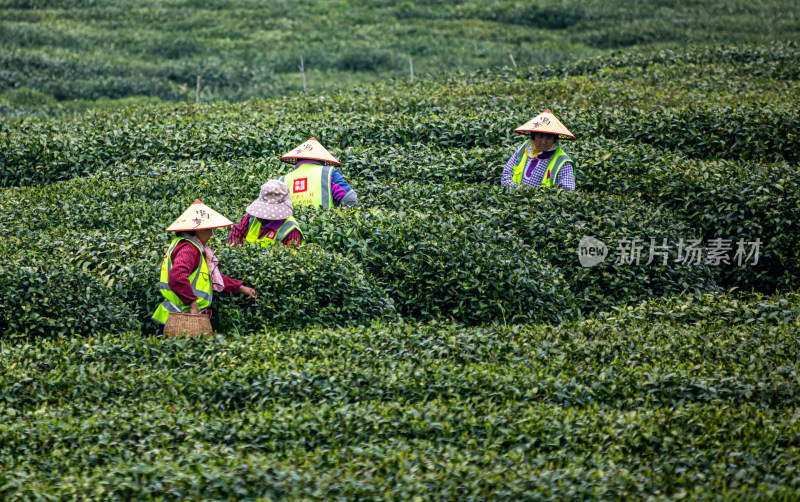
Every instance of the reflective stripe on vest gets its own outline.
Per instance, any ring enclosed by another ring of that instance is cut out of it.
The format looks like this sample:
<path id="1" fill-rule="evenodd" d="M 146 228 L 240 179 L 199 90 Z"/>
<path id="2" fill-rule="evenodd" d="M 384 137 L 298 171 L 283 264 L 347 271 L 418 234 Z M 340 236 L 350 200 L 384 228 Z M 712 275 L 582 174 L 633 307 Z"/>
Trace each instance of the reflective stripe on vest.
<path id="1" fill-rule="evenodd" d="M 512 181 L 518 184 L 521 184 L 524 168 L 525 167 L 528 155 L 527 149 L 525 147 L 528 142 L 526 141 L 519 147 L 515 153 L 515 155 L 519 155 L 520 150 L 523 154 L 518 164 L 514 168 L 513 172 Z"/>
<path id="2" fill-rule="evenodd" d="M 158 306 L 156 311 L 151 318 L 155 321 L 161 324 L 166 324 L 171 313 L 176 312 L 181 312 L 183 311 L 169 300 L 165 300 Z"/>
<path id="3" fill-rule="evenodd" d="M 549 187 L 553 186 L 553 182 L 557 177 L 563 164 L 567 162 L 572 162 L 568 155 L 559 146 L 549 163 L 541 181 L 540 186 Z M 527 141 L 518 148 L 516 155 L 522 150 L 523 154 L 518 164 L 514 168 L 512 179 L 514 182 L 521 185 L 522 180 L 527 163 L 528 153 L 526 146 L 528 143 Z"/>
<path id="4" fill-rule="evenodd" d="M 189 239 L 181 237 L 176 237 L 172 242 L 168 249 L 161 267 L 160 290 L 165 299 L 171 302 L 185 312 L 189 311 L 190 307 L 182 303 L 177 294 L 172 291 L 168 284 L 169 274 L 173 266 L 171 256 L 174 251 L 176 246 L 182 241 L 186 241 L 191 243 L 197 248 L 200 253 L 201 260 L 197 268 L 189 277 L 193 293 L 197 298 L 198 309 L 201 311 L 209 307 L 213 299 L 213 289 L 207 264 L 201 248 L 195 243 Z"/>
<path id="5" fill-rule="evenodd" d="M 331 182 L 332 170 L 331 166 L 321 166 L 314 164 L 300 164 L 297 168 L 279 179 L 288 185 L 290 192 L 293 206 L 311 205 L 317 208 L 328 208 L 332 206 Z"/>
<path id="6" fill-rule="evenodd" d="M 294 218 L 290 216 L 277 230 L 271 230 L 264 235 L 261 239 L 258 238 L 261 228 L 261 224 L 257 217 L 250 215 L 249 222 L 249 229 L 244 241 L 253 244 L 257 244 L 263 247 L 275 244 L 277 242 L 282 242 L 288 233 L 295 229 L 301 232 L 299 226 Z"/>
<path id="7" fill-rule="evenodd" d="M 559 147 L 549 164 L 542 181 L 542 186 L 550 187 L 553 186 L 563 164 L 570 161 L 570 159 Z"/>

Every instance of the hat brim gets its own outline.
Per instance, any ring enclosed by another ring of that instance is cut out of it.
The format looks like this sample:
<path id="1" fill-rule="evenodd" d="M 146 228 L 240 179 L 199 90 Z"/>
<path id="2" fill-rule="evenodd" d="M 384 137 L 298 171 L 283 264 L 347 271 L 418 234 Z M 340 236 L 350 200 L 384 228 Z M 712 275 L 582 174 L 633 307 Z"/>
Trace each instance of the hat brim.
<path id="1" fill-rule="evenodd" d="M 327 165 L 331 166 L 340 166 L 342 165 L 339 161 L 322 158 L 307 156 L 293 157 L 295 156 L 284 156 L 279 159 L 282 161 L 289 164 L 294 165 L 301 160 L 313 160 L 322 162 Z"/>
<path id="2" fill-rule="evenodd" d="M 226 224 L 215 226 L 203 226 L 196 228 L 169 228 L 164 231 L 168 232 L 185 232 L 203 230 L 212 230 L 214 229 L 228 227 L 233 225 L 233 223 Z"/>
<path id="3" fill-rule="evenodd" d="M 514 132 L 520 134 L 531 136 L 535 133 L 549 134 L 555 136 L 556 136 L 560 139 L 569 140 L 576 140 L 576 137 L 570 134 L 551 132 L 547 131 L 524 129 L 515 129 Z"/>
<path id="4" fill-rule="evenodd" d="M 258 199 L 249 205 L 246 209 L 247 214 L 266 220 L 281 220 L 290 217 L 293 213 L 293 209 L 284 203 L 272 204 L 268 204 Z"/>

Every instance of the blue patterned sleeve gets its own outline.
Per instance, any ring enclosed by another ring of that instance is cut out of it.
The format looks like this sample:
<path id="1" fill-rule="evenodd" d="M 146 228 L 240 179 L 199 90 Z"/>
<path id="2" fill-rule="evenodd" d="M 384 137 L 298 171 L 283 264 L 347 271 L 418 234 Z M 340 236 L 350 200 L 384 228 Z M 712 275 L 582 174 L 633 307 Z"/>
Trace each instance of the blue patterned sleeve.
<path id="1" fill-rule="evenodd" d="M 559 186 L 564 189 L 569 190 L 576 190 L 576 184 L 573 171 L 573 167 L 571 163 L 567 162 L 561 168 L 558 173 L 556 181 L 556 186 Z"/>
<path id="2" fill-rule="evenodd" d="M 518 156 L 521 148 L 517 148 L 507 162 L 503 168 L 501 179 L 501 186 L 520 186 L 513 181 L 513 175 L 514 167 L 519 163 Z"/>

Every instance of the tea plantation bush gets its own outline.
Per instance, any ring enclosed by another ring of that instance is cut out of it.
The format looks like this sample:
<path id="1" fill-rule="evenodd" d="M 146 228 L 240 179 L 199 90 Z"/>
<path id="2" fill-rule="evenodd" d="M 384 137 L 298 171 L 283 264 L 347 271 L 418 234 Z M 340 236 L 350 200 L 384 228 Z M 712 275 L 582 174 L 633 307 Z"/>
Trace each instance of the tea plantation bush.
<path id="1" fill-rule="evenodd" d="M 795 63 L 800 51 L 797 41 L 784 40 L 768 44 L 734 44 L 716 44 L 712 46 L 701 46 L 688 51 L 683 48 L 663 48 L 651 51 L 618 51 L 613 54 L 581 59 L 543 67 L 530 67 L 528 78 L 538 78 L 542 76 L 566 76 L 575 74 L 597 76 L 604 74 L 611 68 L 647 68 L 651 71 L 656 64 L 680 69 L 684 69 L 691 65 L 699 65 L 716 73 L 729 62 L 739 75 L 766 76 L 775 79 L 798 80 L 800 70 Z"/>
<path id="2" fill-rule="evenodd" d="M 800 288 L 797 45 L 787 44 L 618 53 L 606 58 L 527 69 L 457 73 L 330 93 L 234 104 L 172 104 L 0 121 L 0 445 L 0 499 L 195 499 L 350 500 L 703 499 L 794 500 L 800 492 L 800 431 L 797 424 Z M 300 249 L 228 247 L 223 228 L 211 239 L 222 272 L 256 288 L 258 300 L 219 293 L 213 303 L 215 337 L 200 341 L 165 339 L 149 318 L 160 299 L 156 276 L 170 237 L 163 229 L 197 197 L 237 223 L 263 183 L 290 170 L 278 156 L 313 134 L 343 162 L 340 171 L 359 194 L 359 209 L 295 210 L 306 240 Z M 522 139 L 511 130 L 549 106 L 579 138 L 562 144 L 575 161 L 578 191 L 500 188 L 500 168 Z M 758 264 L 684 264 L 674 256 L 648 264 L 648 245 L 714 238 L 762 240 Z M 463 3 L 437 10 L 440 21 L 517 11 L 517 5 L 479 6 Z M 600 43 L 611 38 L 591 6 L 582 6 L 569 23 Z M 594 267 L 581 266 L 577 247 L 584 236 L 604 241 L 610 254 Z M 648 29 L 648 6 L 618 13 L 634 27 Z M 644 245 L 638 264 L 620 254 L 620 243 L 636 239 Z M 381 6 L 413 20 L 419 6 Z M 93 6 L 63 15 L 92 16 Z"/>
<path id="3" fill-rule="evenodd" d="M 218 255 L 225 268 L 226 275 L 244 279 L 247 285 L 256 288 L 260 297 L 255 301 L 224 295 L 220 300 L 217 313 L 220 320 L 218 329 L 225 331 L 234 329 L 246 333 L 255 332 L 267 327 L 280 327 L 289 328 L 315 324 L 319 325 L 366 324 L 383 316 L 394 317 L 394 307 L 391 301 L 359 265 L 336 253 L 325 251 L 313 245 L 307 245 L 300 249 L 279 248 L 266 250 L 248 247 L 242 249 L 222 248 Z"/>
<path id="4" fill-rule="evenodd" d="M 155 96 L 164 100 L 191 100 L 197 74 L 203 75 L 203 100 L 243 100 L 247 98 L 293 94 L 303 89 L 296 67 L 303 53 L 311 92 L 350 88 L 379 79 L 408 78 L 408 55 L 412 56 L 417 75 L 509 65 L 512 52 L 522 74 L 531 71 L 563 72 L 600 65 L 597 61 L 575 61 L 583 57 L 608 54 L 608 50 L 635 45 L 638 61 L 648 58 L 637 53 L 688 43 L 724 45 L 732 60 L 754 42 L 782 44 L 798 42 L 797 4 L 784 0 L 762 0 L 755 2 L 650 2 L 634 4 L 620 0 L 591 4 L 577 0 L 538 2 L 460 0 L 456 2 L 435 1 L 373 2 L 308 1 L 298 8 L 297 2 L 273 1 L 268 6 L 247 0 L 230 0 L 201 4 L 195 2 L 114 0 L 101 2 L 4 0 L 4 16 L 0 24 L 0 92 L 27 86 L 61 101 L 107 97 Z M 325 29 L 306 36 L 309 15 Z"/>
<path id="5" fill-rule="evenodd" d="M 730 267 L 719 270 L 719 283 L 724 286 L 769 291 L 776 289 L 795 289 L 800 287 L 800 228 L 800 171 L 795 164 L 783 162 L 773 163 L 718 161 L 699 161 L 683 155 L 666 155 L 663 151 L 644 146 L 633 147 L 631 156 L 613 153 L 618 148 L 615 143 L 593 141 L 581 146 L 576 156 L 593 149 L 604 148 L 611 151 L 599 158 L 589 158 L 583 166 L 587 177 L 586 190 L 616 193 L 635 193 L 640 197 L 670 209 L 679 218 L 702 232 L 703 239 L 719 238 L 750 241 L 761 240 L 762 244 L 757 265 L 745 267 Z"/>
<path id="6" fill-rule="evenodd" d="M 133 317 L 130 308 L 89 271 L 78 269 L 68 261 L 45 262 L 39 260 L 28 266 L 25 261 L 19 260 L 5 263 L 0 268 L 0 279 L 4 285 L 0 293 L 0 323 L 3 337 L 13 338 L 18 335 L 49 337 L 65 335 L 91 335 L 98 332 L 118 332 L 140 329 L 140 323 Z"/>
<path id="7" fill-rule="evenodd" d="M 699 234 L 668 212 L 622 198 L 531 190 L 506 191 L 486 183 L 453 184 L 448 188 L 439 185 L 411 183 L 399 188 L 387 188 L 382 181 L 368 181 L 386 172 L 365 170 L 351 178 L 361 194 L 365 212 L 332 212 L 298 211 L 297 216 L 309 241 L 348 255 L 352 262 L 385 286 L 401 314 L 421 319 L 448 317 L 472 324 L 501 319 L 516 323 L 531 319 L 552 321 L 642 298 L 679 293 L 686 290 L 714 290 L 714 274 L 707 268 L 676 264 L 643 266 L 648 257 L 643 255 L 642 266 L 606 264 L 588 270 L 577 261 L 577 242 L 586 234 L 610 243 L 623 238 L 676 240 Z M 230 162 L 194 162 L 177 164 L 129 165 L 143 174 L 121 177 L 119 183 L 111 183 L 103 176 L 76 182 L 23 190 L 7 221 L 24 220 L 35 229 L 58 228 L 67 222 L 79 234 L 105 227 L 135 230 L 125 238 L 141 242 L 140 248 L 150 249 L 150 258 L 129 257 L 142 263 L 141 274 L 148 276 L 167 240 L 154 240 L 170 222 L 164 213 L 180 213 L 200 189 L 206 195 L 203 200 L 238 220 L 244 208 L 257 194 L 257 188 L 264 180 L 280 175 L 286 168 L 259 159 Z M 136 279 L 142 290 L 131 296 L 131 302 L 137 304 L 148 295 L 148 282 Z M 375 158 L 375 149 L 350 149 L 348 155 L 362 159 Z M 421 148 L 422 153 L 410 160 L 423 162 L 436 156 L 436 152 Z M 157 297 L 150 297 L 139 317 L 146 320 Z M 58 205 L 55 213 L 43 213 L 36 208 L 45 203 Z M 439 166 L 421 166 L 423 173 L 437 173 Z M 197 169 L 207 173 L 203 180 L 196 180 Z M 458 152 L 454 159 L 467 158 L 465 152 Z M 149 200 L 170 200 L 154 205 Z"/>
<path id="8" fill-rule="evenodd" d="M 393 273 L 386 263 L 415 263 L 433 277 L 449 276 L 462 286 L 456 290 L 461 298 L 480 298 L 485 301 L 489 291 L 503 283 L 501 278 L 530 273 L 535 277 L 545 274 L 534 266 L 540 257 L 553 265 L 563 276 L 581 309 L 589 311 L 652 296 L 666 296 L 688 290 L 707 291 L 715 289 L 714 273 L 706 266 L 692 267 L 671 262 L 663 266 L 659 260 L 646 267 L 649 256 L 642 256 L 641 266 L 615 262 L 614 247 L 607 262 L 595 268 L 583 268 L 578 261 L 578 243 L 583 236 L 594 237 L 614 246 L 617 241 L 636 238 L 648 243 L 653 239 L 660 244 L 664 238 L 673 244 L 679 239 L 697 235 L 697 231 L 680 223 L 670 212 L 624 198 L 537 190 L 503 190 L 496 186 L 451 185 L 449 189 L 433 185 L 410 185 L 403 188 L 367 190 L 368 199 L 378 206 L 394 208 L 398 213 L 370 212 L 358 214 L 351 212 L 314 219 L 309 228 L 311 239 L 331 249 L 346 250 L 379 278 Z M 471 282 L 471 273 L 479 269 L 482 295 L 471 294 L 461 289 Z M 545 302 L 564 314 L 571 310 L 569 296 L 559 300 Z M 425 305 L 419 295 L 434 283 L 422 282 L 426 287 L 408 300 L 409 305 Z M 495 277 L 494 267 L 507 261 L 503 272 Z M 437 208 L 436 213 L 424 215 L 407 210 L 428 211 L 432 206 Z M 500 305 L 510 321 L 509 302 Z M 439 292 L 431 296 L 438 301 L 450 293 Z M 404 281 L 416 280 L 417 274 L 403 275 Z M 529 308 L 513 309 L 515 317 Z M 473 254 L 485 250 L 481 259 Z M 542 294 L 530 291 L 534 297 Z M 511 298 L 521 298 L 516 292 Z"/>
<path id="9" fill-rule="evenodd" d="M 569 287 L 560 270 L 549 265 L 538 253 L 510 235 L 496 232 L 492 222 L 477 220 L 470 222 L 447 215 L 425 214 L 412 211 L 385 212 L 376 210 L 358 214 L 348 212 L 331 219 L 321 220 L 308 230 L 314 241 L 328 248 L 345 251 L 386 284 L 403 314 L 416 319 L 452 318 L 469 323 L 479 323 L 502 319 L 512 322 L 546 321 L 555 322 L 574 316 L 578 310 Z"/>
<path id="10" fill-rule="evenodd" d="M 730 238 L 748 236 L 750 240 L 761 239 L 763 246 L 758 265 L 740 269 L 729 268 L 721 270 L 721 283 L 747 289 L 757 288 L 762 291 L 797 289 L 800 285 L 800 171 L 797 166 L 785 163 L 761 165 L 753 163 L 738 163 L 721 162 L 689 166 L 686 176 L 675 176 L 670 184 L 661 191 L 659 197 L 683 219 L 702 229 L 705 237 L 716 236 Z"/>
<path id="11" fill-rule="evenodd" d="M 268 497 L 279 499 L 381 498 L 386 491 L 434 498 L 521 499 L 529 496 L 635 498 L 652 496 L 700 498 L 710 492 L 755 499 L 791 498 L 799 488 L 794 478 L 800 445 L 795 413 L 800 300 L 795 294 L 779 296 L 694 295 L 647 303 L 556 326 L 491 326 L 467 328 L 447 323 L 377 325 L 346 329 L 266 330 L 258 335 L 222 335 L 201 343 L 127 334 L 83 339 L 68 338 L 55 343 L 0 344 L 0 358 L 6 370 L 0 375 L 0 441 L 11 446 L 0 451 L 4 469 L 0 494 L 11 500 L 49 494 L 61 497 L 143 498 L 160 496 L 168 499 Z"/>
<path id="12" fill-rule="evenodd" d="M 227 159 L 283 153 L 312 134 L 301 135 L 298 131 L 310 131 L 326 144 L 344 147 L 354 144 L 384 146 L 422 142 L 444 147 L 484 147 L 520 141 L 509 132 L 526 119 L 521 115 L 513 119 L 487 108 L 454 122 L 452 118 L 433 115 L 415 117 L 354 114 L 344 118 L 326 114 L 296 120 L 293 127 L 282 126 L 277 117 L 266 119 L 257 114 L 243 117 L 241 105 L 217 105 L 198 118 L 193 108 L 181 107 L 161 111 L 108 113 L 62 124 L 32 120 L 24 121 L 13 129 L 0 128 L 0 178 L 4 186 L 30 185 L 68 179 L 109 167 L 118 162 L 132 160 L 148 162 L 163 160 L 202 159 Z M 751 111 L 745 108 L 715 107 L 642 112 L 622 112 L 608 108 L 564 112 L 564 121 L 587 137 L 605 136 L 626 143 L 646 143 L 659 148 L 674 149 L 693 158 L 767 159 L 797 162 L 800 149 L 800 110 L 794 106 L 777 106 L 766 114 L 753 117 Z M 757 149 L 742 146 L 742 137 L 752 138 Z"/>

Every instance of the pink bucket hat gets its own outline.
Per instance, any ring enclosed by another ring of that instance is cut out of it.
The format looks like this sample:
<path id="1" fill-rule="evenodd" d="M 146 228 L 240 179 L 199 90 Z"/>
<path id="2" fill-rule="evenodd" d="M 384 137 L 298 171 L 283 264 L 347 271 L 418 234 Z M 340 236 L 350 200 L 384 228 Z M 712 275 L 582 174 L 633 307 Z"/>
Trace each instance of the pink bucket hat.
<path id="1" fill-rule="evenodd" d="M 256 217 L 267 220 L 280 220 L 285 219 L 292 215 L 293 209 L 288 186 L 284 182 L 277 180 L 269 180 L 261 186 L 259 197 L 248 206 L 246 210 L 247 213 Z"/>

